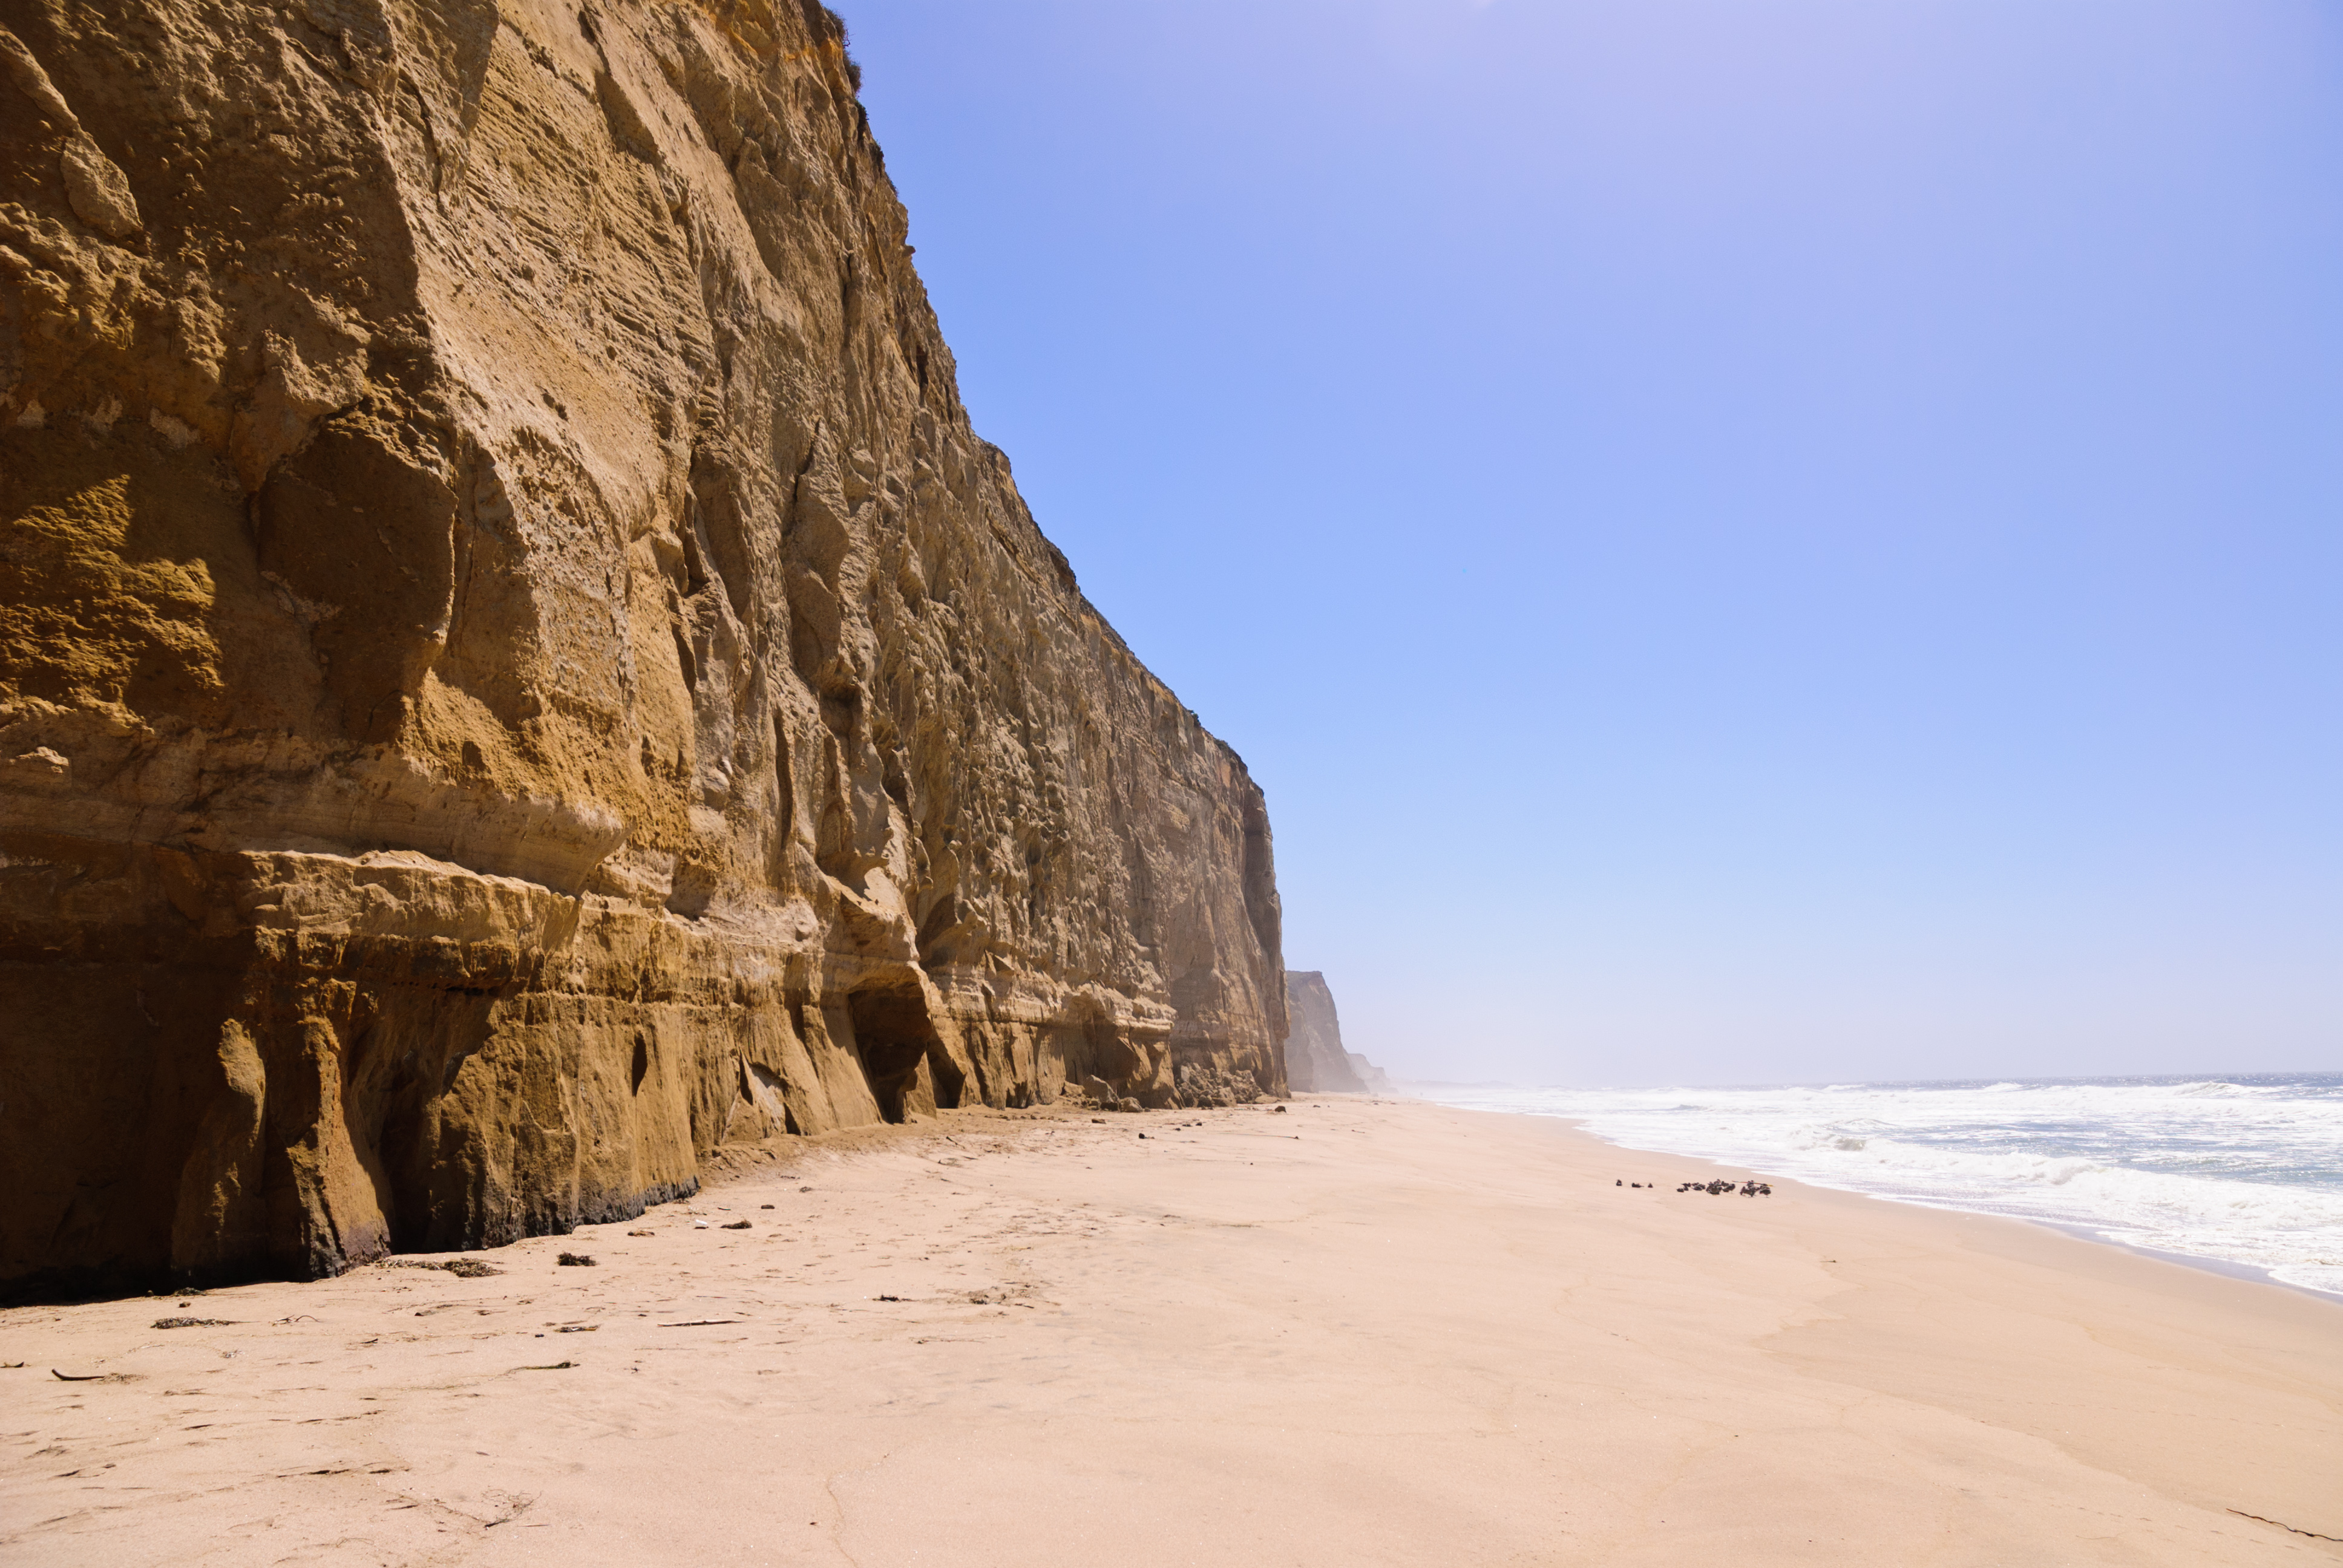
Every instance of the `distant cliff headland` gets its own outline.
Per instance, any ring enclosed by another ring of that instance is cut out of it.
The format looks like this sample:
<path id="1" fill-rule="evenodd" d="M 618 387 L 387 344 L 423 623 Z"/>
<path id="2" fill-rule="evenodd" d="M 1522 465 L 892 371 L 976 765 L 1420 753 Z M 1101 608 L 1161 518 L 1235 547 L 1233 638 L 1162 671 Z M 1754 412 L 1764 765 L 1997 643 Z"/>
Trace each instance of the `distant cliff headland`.
<path id="1" fill-rule="evenodd" d="M 1335 1001 L 1322 972 L 1287 970 L 1286 975 L 1288 1010 L 1292 1027 L 1284 1049 L 1290 1084 L 1295 1092 L 1396 1093 L 1386 1074 L 1363 1055 L 1344 1049 Z"/>
<path id="2" fill-rule="evenodd" d="M 719 1145 L 1076 1092 L 1160 1107 L 1283 1092 L 1287 1002 L 1269 819 L 1243 763 L 1147 671 L 1091 606 L 964 410 L 833 15 L 806 0 L 601 0 L 578 7 L 458 0 L 98 0 L 10 9 L 0 35 L 0 1286 L 22 1292 L 333 1271 L 391 1250 L 493 1245 L 688 1193 Z"/>

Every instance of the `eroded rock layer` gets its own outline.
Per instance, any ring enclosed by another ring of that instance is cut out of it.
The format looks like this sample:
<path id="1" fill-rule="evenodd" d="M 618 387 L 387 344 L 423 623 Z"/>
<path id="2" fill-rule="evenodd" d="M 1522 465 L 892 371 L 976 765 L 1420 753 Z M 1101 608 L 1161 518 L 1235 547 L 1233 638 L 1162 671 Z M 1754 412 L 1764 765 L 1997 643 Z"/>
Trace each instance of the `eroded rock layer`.
<path id="1" fill-rule="evenodd" d="M 1026 512 L 1001 455 L 972 435 L 831 15 L 779 0 L 0 0 L 0 1282 L 19 1292 L 336 1269 L 389 1249 L 487 1245 L 689 1191 L 717 1145 L 1077 1091 L 1151 1103 L 1282 1091 L 1285 994 L 1268 818 L 1242 763 L 1121 645 Z"/>

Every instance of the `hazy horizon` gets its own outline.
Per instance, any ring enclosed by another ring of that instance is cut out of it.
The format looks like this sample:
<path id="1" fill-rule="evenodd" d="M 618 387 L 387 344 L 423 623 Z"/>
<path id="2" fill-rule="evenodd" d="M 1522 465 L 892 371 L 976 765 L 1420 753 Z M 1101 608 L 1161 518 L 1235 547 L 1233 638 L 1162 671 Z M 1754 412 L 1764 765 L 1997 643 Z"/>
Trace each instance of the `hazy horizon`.
<path id="1" fill-rule="evenodd" d="M 1583 1084 L 1769 1083 L 2310 1070 L 2343 1062 L 2343 11 L 2299 3 L 1285 0 L 1200 4 L 860 0 L 843 5 L 865 92 L 978 432 L 1004 448 L 1038 519 L 1135 651 L 1244 757 L 1270 799 L 1292 967 L 1326 972 L 1351 1044 L 1401 1078 Z"/>

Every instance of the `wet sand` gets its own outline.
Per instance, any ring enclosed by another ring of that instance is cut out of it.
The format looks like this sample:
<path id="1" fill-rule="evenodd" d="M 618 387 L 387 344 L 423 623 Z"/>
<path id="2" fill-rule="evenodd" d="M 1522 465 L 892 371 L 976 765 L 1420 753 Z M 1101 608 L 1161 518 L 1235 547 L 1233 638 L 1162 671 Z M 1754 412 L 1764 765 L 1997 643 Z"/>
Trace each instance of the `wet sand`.
<path id="1" fill-rule="evenodd" d="M 0 1312 L 0 1551 L 10 1563 L 1111 1564 L 2156 1564 L 2343 1562 L 2343 1306 L 2000 1220 L 1915 1209 L 1775 1181 L 1771 1199 L 1674 1192 L 1715 1167 L 1614 1149 L 1555 1121 L 1332 1098 L 1268 1109 L 1133 1115 L 958 1112 L 929 1124 L 802 1145 L 641 1220 L 478 1254 L 494 1277 L 376 1266 L 334 1281 Z M 225 1326 L 150 1328 L 171 1315 L 230 1320 Z"/>

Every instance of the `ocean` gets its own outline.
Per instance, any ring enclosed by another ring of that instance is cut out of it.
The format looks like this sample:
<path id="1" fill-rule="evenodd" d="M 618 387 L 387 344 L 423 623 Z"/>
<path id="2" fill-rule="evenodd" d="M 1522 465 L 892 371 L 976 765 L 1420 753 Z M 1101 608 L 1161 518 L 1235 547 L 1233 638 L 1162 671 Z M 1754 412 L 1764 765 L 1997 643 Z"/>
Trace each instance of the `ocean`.
<path id="1" fill-rule="evenodd" d="M 1961 1081 L 1709 1089 L 1576 1090 L 1411 1085 L 1411 1092 L 1455 1107 L 1575 1119 L 1600 1138 L 1633 1148 L 1702 1158 L 1803 1181 L 1909 1202 L 2041 1221 L 2135 1247 L 2265 1273 L 2287 1284 L 2343 1296 L 2343 1074 L 2279 1074 L 2228 1077 Z"/>

